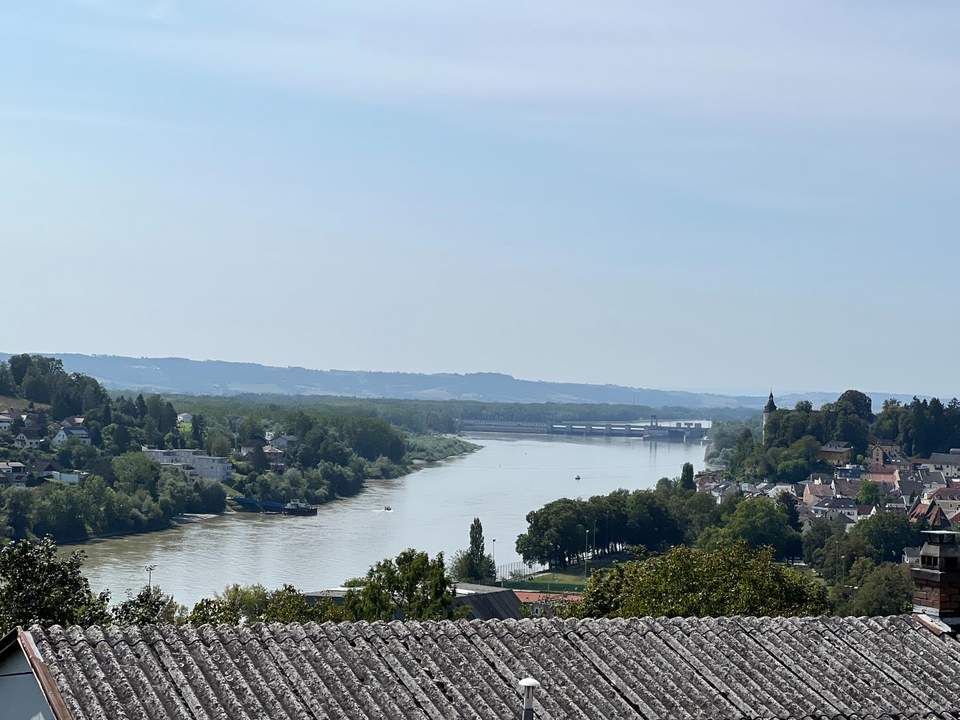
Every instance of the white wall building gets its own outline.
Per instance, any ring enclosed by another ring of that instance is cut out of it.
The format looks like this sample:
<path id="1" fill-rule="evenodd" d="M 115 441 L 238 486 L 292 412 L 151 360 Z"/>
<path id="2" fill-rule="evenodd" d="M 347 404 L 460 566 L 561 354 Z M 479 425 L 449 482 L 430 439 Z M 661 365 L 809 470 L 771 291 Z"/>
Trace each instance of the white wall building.
<path id="1" fill-rule="evenodd" d="M 224 482 L 229 480 L 232 476 L 232 468 L 227 458 L 205 455 L 200 449 L 158 449 L 142 448 L 143 453 L 151 459 L 163 465 L 181 466 L 185 470 L 192 469 L 197 476 L 209 480 Z"/>

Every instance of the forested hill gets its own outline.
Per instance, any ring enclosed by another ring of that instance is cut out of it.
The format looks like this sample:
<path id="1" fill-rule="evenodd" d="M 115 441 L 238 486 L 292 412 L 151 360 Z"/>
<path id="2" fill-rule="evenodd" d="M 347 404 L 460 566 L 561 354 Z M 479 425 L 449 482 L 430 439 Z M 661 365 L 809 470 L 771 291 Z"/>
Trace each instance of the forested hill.
<path id="1" fill-rule="evenodd" d="M 712 394 L 609 385 L 529 381 L 498 373 L 440 374 L 323 370 L 218 361 L 199 361 L 180 358 L 139 358 L 68 353 L 52 355 L 62 361 L 66 371 L 90 375 L 110 389 L 139 390 L 151 392 L 208 395 L 232 395 L 248 393 L 295 395 L 329 395 L 357 397 L 433 400 L 477 400 L 489 402 L 540 403 L 613 403 L 642 405 L 657 408 L 669 407 L 702 408 L 761 408 L 767 398 L 759 396 Z M 779 401 L 790 404 L 804 398 L 816 404 L 836 398 L 836 393 L 807 393 L 802 396 L 784 395 Z M 872 393 L 873 398 L 910 400 L 888 393 Z M 9 357 L 0 352 L 0 361 Z"/>

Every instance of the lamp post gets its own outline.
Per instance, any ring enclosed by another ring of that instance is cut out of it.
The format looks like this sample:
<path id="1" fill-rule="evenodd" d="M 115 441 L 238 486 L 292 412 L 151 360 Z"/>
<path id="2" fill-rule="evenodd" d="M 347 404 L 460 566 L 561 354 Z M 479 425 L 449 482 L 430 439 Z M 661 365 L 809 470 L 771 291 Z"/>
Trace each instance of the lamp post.
<path id="1" fill-rule="evenodd" d="M 148 589 L 152 588 L 152 572 L 156 569 L 157 565 L 146 565 L 144 568 L 148 575 Z"/>
<path id="2" fill-rule="evenodd" d="M 495 552 L 496 538 L 492 538 L 492 556 L 494 568 L 494 583 L 498 582 L 498 575 L 496 563 L 496 556 Z"/>
<path id="3" fill-rule="evenodd" d="M 588 572 L 589 554 L 589 529 L 585 529 L 585 545 L 584 568 L 584 579 L 586 580 Z"/>

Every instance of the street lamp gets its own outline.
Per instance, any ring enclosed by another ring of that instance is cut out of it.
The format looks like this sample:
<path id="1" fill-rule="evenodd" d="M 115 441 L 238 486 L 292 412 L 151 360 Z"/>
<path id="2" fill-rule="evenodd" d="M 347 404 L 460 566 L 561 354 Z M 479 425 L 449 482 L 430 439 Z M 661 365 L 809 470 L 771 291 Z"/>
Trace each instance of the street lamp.
<path id="1" fill-rule="evenodd" d="M 152 572 L 156 569 L 157 565 L 146 565 L 144 568 L 148 575 L 148 590 L 152 585 Z"/>
<path id="2" fill-rule="evenodd" d="M 496 557 L 495 550 L 496 540 L 494 537 L 492 540 L 492 556 L 494 568 L 494 582 L 496 583 L 498 579 L 498 575 L 496 563 Z"/>
<path id="3" fill-rule="evenodd" d="M 589 552 L 589 536 L 590 530 L 586 528 L 585 533 L 585 554 L 584 558 L 585 562 L 584 569 L 584 578 L 586 579 L 588 574 Z"/>

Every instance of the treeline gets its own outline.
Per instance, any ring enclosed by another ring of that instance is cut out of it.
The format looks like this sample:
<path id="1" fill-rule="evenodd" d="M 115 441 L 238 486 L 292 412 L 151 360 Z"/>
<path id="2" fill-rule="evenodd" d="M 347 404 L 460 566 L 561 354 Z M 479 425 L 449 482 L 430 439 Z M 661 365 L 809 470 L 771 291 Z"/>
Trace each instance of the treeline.
<path id="1" fill-rule="evenodd" d="M 519 403 L 500 403 L 454 400 L 408 400 L 272 395 L 241 395 L 227 398 L 183 396 L 170 396 L 177 406 L 191 412 L 195 411 L 213 415 L 235 414 L 268 417 L 290 416 L 298 410 L 311 414 L 353 414 L 379 417 L 412 433 L 452 433 L 457 431 L 461 420 L 493 420 L 540 423 L 579 420 L 608 420 L 617 421 L 647 419 L 654 415 L 663 420 L 702 418 L 710 420 L 744 420 L 756 414 L 754 410 L 743 408 L 694 409 L 678 407 L 662 408 L 625 404 Z"/>
<path id="2" fill-rule="evenodd" d="M 584 557 L 622 552 L 646 558 L 667 555 L 672 559 L 628 571 L 617 562 L 613 571 L 600 570 L 590 611 L 602 614 L 632 613 L 645 605 L 619 605 L 613 599 L 626 582 L 634 601 L 681 609 L 693 601 L 700 608 L 714 607 L 706 594 L 687 601 L 674 591 L 675 605 L 656 597 L 656 585 L 649 587 L 638 581 L 653 575 L 676 588 L 699 582 L 695 577 L 664 578 L 662 574 L 676 562 L 691 567 L 727 562 L 734 557 L 743 557 L 743 551 L 730 550 L 742 546 L 749 552 L 770 552 L 770 560 L 803 560 L 822 577 L 829 589 L 829 605 L 836 614 L 895 614 L 909 609 L 912 586 L 907 569 L 899 564 L 905 547 L 921 545 L 922 526 L 911 524 L 905 515 L 884 512 L 858 522 L 849 532 L 841 522 L 815 519 L 807 531 L 801 533 L 796 497 L 785 493 L 776 498 L 731 496 L 718 506 L 710 495 L 692 490 L 692 467 L 675 480 L 661 479 L 655 490 L 619 491 L 585 500 L 559 499 L 527 515 L 528 530 L 517 538 L 516 549 L 527 563 L 542 563 L 558 569 L 583 562 Z M 816 591 L 806 599 L 787 598 L 781 609 L 801 606 L 818 602 Z M 746 602 L 766 611 L 767 606 L 750 599 L 753 595 L 734 588 L 739 599 L 726 605 Z M 694 549 L 713 555 L 673 553 L 678 548 Z M 778 582 L 790 580 L 765 568 L 763 572 Z M 758 571 L 770 562 L 755 556 Z M 801 587 L 810 589 L 808 583 L 793 579 Z"/>
<path id="3" fill-rule="evenodd" d="M 109 395 L 95 379 L 79 374 L 67 374 L 59 360 L 36 355 L 16 355 L 0 365 L 0 394 L 28 406 L 29 422 L 45 439 L 40 449 L 14 447 L 13 438 L 26 424 L 18 414 L 10 432 L 0 432 L 0 460 L 22 461 L 28 468 L 53 467 L 90 473 L 79 485 L 66 486 L 42 481 L 43 470 L 33 472 L 26 488 L 0 489 L 0 526 L 10 540 L 47 533 L 60 540 L 77 540 L 96 535 L 166 528 L 174 516 L 186 512 L 222 512 L 226 490 L 218 483 L 187 479 L 181 472 L 144 461 L 132 482 L 126 477 L 131 455 L 143 447 L 200 449 L 214 456 L 233 458 L 233 491 L 263 500 L 286 501 L 299 498 L 315 504 L 358 493 L 367 479 L 396 477 L 408 472 L 414 459 L 435 460 L 476 447 L 454 438 L 412 438 L 414 451 L 408 458 L 407 435 L 369 408 L 255 403 L 233 398 L 182 398 L 175 403 L 158 395 Z M 54 449 L 49 444 L 63 419 L 81 416 L 91 443 L 72 440 Z M 285 446 L 281 465 L 263 452 L 271 436 L 293 436 Z M 178 411 L 191 410 L 192 418 L 178 423 Z M 237 459 L 241 448 L 253 448 L 243 459 Z"/>
<path id="4" fill-rule="evenodd" d="M 938 399 L 925 400 L 915 399 L 906 405 L 894 400 L 886 401 L 880 414 L 873 414 L 871 398 L 859 391 L 848 390 L 835 401 L 816 410 L 806 401 L 799 402 L 793 409 L 778 409 L 769 416 L 765 441 L 756 423 L 719 422 L 712 430 L 707 460 L 725 465 L 736 478 L 760 478 L 799 483 L 813 472 L 829 469 L 816 458 L 819 447 L 832 440 L 851 444 L 855 461 L 866 456 L 871 439 L 901 445 L 906 455 L 926 457 L 935 452 L 945 452 L 954 447 L 960 447 L 960 403 L 955 398 L 945 405 Z"/>
<path id="5" fill-rule="evenodd" d="M 779 558 L 800 554 L 800 540 L 796 510 L 788 496 L 776 503 L 765 498 L 740 500 L 737 496 L 719 506 L 711 496 L 693 490 L 691 481 L 661 479 L 655 490 L 617 491 L 585 500 L 562 498 L 526 515 L 529 529 L 518 537 L 515 548 L 527 563 L 539 563 L 562 568 L 582 561 L 585 554 L 610 554 L 632 547 L 642 547 L 647 551 L 660 552 L 678 544 L 713 546 L 724 540 L 742 540 L 752 547 L 772 546 Z"/>
<path id="6" fill-rule="evenodd" d="M 155 585 L 148 585 L 138 593 L 112 606 L 109 592 L 93 593 L 82 572 L 83 552 L 61 554 L 53 540 L 47 537 L 36 541 L 22 540 L 0 547 L 0 632 L 4 633 L 17 626 L 28 627 L 33 624 L 66 626 L 172 624 L 249 624 L 258 622 L 367 621 L 403 619 L 422 620 L 452 619 L 467 614 L 455 605 L 454 582 L 446 570 L 442 552 L 432 559 L 424 552 L 408 549 L 371 567 L 364 577 L 347 582 L 350 590 L 342 606 L 329 601 L 313 602 L 289 584 L 271 591 L 260 585 L 246 586 L 233 585 L 213 597 L 203 599 L 190 608 L 181 605 Z"/>
<path id="7" fill-rule="evenodd" d="M 36 536 L 50 535 L 58 541 L 79 541 L 95 536 L 164 529 L 173 518 L 184 513 L 219 513 L 225 510 L 226 493 L 219 483 L 202 480 L 190 480 L 178 469 L 159 465 L 138 452 L 131 452 L 112 459 L 104 476 L 91 474 L 79 485 L 46 483 L 36 488 L 6 488 L 0 491 L 0 499 L 5 537 L 16 540 Z"/>

